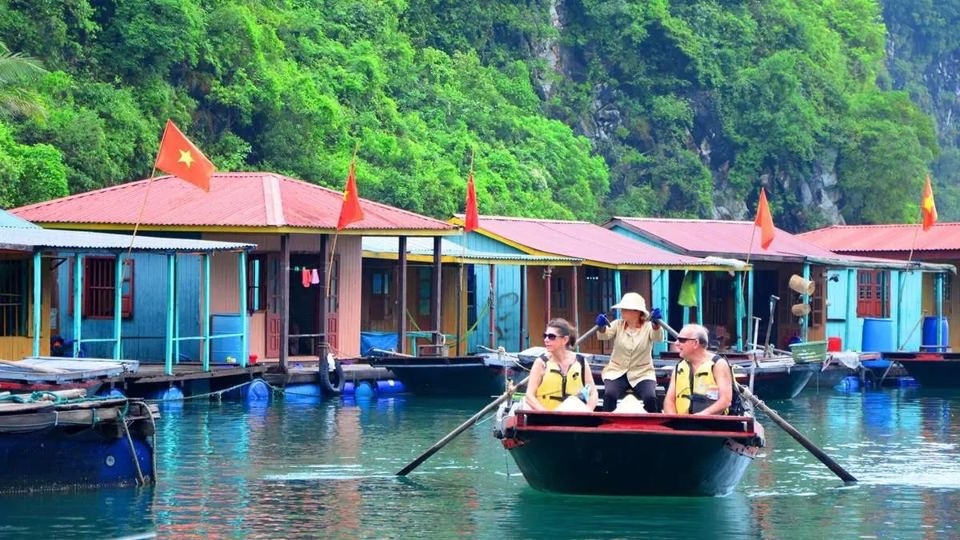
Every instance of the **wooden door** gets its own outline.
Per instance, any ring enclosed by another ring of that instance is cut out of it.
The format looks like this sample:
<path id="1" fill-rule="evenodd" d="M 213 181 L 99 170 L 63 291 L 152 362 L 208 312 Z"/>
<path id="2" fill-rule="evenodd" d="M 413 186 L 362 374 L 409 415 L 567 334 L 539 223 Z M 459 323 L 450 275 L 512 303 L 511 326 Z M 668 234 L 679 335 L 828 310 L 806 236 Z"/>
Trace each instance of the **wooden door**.
<path id="1" fill-rule="evenodd" d="M 267 257 L 267 283 L 266 308 L 266 330 L 265 334 L 266 342 L 266 356 L 271 359 L 280 357 L 282 324 L 281 307 L 282 295 L 281 264 L 280 255 L 270 253 Z"/>

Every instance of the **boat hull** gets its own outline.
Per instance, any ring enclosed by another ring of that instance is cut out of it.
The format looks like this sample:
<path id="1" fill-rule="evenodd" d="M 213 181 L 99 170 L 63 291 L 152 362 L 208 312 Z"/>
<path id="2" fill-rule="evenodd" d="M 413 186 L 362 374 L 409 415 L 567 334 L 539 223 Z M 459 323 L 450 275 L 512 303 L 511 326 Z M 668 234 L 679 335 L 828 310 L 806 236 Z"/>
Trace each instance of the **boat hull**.
<path id="1" fill-rule="evenodd" d="M 905 353 L 898 352 L 896 353 L 884 353 L 885 357 L 900 363 L 909 375 L 915 379 L 923 388 L 960 388 L 960 353 L 934 352 L 927 352 Z"/>
<path id="2" fill-rule="evenodd" d="M 368 360 L 371 365 L 388 369 L 403 383 L 407 391 L 420 395 L 490 396 L 503 393 L 505 388 L 504 369 L 508 371 L 507 375 L 513 380 L 520 371 L 504 365 L 498 365 L 489 358 L 482 356 L 452 357 L 372 357 Z"/>
<path id="3" fill-rule="evenodd" d="M 520 413 L 512 424 L 503 430 L 503 446 L 507 448 L 530 485 L 539 490 L 569 494 L 655 496 L 723 496 L 733 491 L 762 445 L 762 437 L 755 432 L 752 418 L 702 417 L 657 414 L 625 415 L 606 413 Z"/>
<path id="4" fill-rule="evenodd" d="M 155 477 L 153 439 L 154 429 L 153 420 L 142 415 L 154 414 L 146 404 L 124 404 L 124 400 L 112 400 L 108 404 L 92 406 L 86 403 L 79 407 L 37 404 L 28 404 L 22 412 L 15 411 L 16 404 L 5 405 L 0 414 L 0 463 L 7 464 L 0 471 L 0 494 L 22 492 L 134 485 L 153 482 Z"/>

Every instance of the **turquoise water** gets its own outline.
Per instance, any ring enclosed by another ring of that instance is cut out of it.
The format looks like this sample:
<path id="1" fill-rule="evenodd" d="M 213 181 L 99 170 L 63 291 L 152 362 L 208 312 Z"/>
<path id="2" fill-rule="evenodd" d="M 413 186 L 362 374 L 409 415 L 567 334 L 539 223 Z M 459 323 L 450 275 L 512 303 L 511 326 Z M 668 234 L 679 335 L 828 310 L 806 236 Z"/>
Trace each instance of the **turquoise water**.
<path id="1" fill-rule="evenodd" d="M 291 538 L 683 538 L 960 538 L 960 394 L 896 389 L 847 394 L 811 389 L 790 401 L 769 404 L 861 481 L 846 488 L 831 472 L 770 421 L 765 421 L 769 447 L 752 465 L 735 493 L 725 498 L 625 498 L 564 496 L 540 493 L 528 487 L 507 453 L 492 436 L 489 419 L 464 433 L 403 479 L 394 474 L 489 401 L 400 397 L 355 401 L 328 400 L 315 404 L 278 401 L 262 407 L 234 403 L 189 403 L 178 409 L 166 409 L 158 426 L 160 482 L 156 487 L 0 497 L 0 538 L 174 538 L 178 539 Z"/>

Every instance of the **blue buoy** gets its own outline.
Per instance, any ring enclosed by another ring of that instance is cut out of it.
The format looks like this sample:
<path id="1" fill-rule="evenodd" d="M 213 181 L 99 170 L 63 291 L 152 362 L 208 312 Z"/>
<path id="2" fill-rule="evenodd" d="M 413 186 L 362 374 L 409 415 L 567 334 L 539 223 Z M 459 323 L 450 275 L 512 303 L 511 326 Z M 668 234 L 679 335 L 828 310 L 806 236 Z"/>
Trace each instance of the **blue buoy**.
<path id="1" fill-rule="evenodd" d="M 356 386 L 354 382 L 346 381 L 343 390 L 341 394 L 344 396 L 353 396 L 356 390 Z"/>
<path id="2" fill-rule="evenodd" d="M 165 402 L 180 401 L 184 400 L 184 394 L 177 386 L 172 386 L 164 390 L 158 391 L 155 395 L 155 399 Z"/>
<path id="3" fill-rule="evenodd" d="M 385 380 L 380 380 L 376 381 L 376 388 L 378 393 L 384 395 L 401 393 L 405 391 L 405 388 L 401 381 L 390 379 Z"/>
<path id="4" fill-rule="evenodd" d="M 271 391 L 270 385 L 261 379 L 254 379 L 248 386 L 246 391 L 244 394 L 245 400 L 249 403 L 257 402 L 258 403 L 269 402 Z"/>
<path id="5" fill-rule="evenodd" d="M 319 403 L 322 399 L 323 393 L 320 384 L 293 384 L 285 387 L 284 392 L 284 401 L 288 403 L 311 404 Z"/>
<path id="6" fill-rule="evenodd" d="M 101 391 L 96 394 L 103 397 L 112 398 L 124 398 L 126 397 L 124 393 L 118 389 L 113 388 L 109 390 L 109 392 L 105 391 Z"/>
<path id="7" fill-rule="evenodd" d="M 834 388 L 839 391 L 844 392 L 852 392 L 860 390 L 860 381 L 858 377 L 854 376 L 847 376 L 840 381 Z"/>
<path id="8" fill-rule="evenodd" d="M 374 397 L 374 390 L 370 383 L 365 381 L 359 383 L 356 387 L 354 394 L 356 398 L 361 399 L 368 399 Z"/>
<path id="9" fill-rule="evenodd" d="M 898 387 L 901 388 L 917 388 L 921 386 L 913 377 L 905 376 L 906 377 L 901 377 L 897 379 Z"/>

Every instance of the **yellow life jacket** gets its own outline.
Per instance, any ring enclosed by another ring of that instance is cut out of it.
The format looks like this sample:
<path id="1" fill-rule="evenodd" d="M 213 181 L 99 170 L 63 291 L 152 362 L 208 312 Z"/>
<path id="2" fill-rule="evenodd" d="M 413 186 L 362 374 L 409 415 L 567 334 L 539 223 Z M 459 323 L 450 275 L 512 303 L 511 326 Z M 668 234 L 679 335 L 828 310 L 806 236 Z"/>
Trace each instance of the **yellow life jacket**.
<path id="1" fill-rule="evenodd" d="M 583 377 L 584 361 L 579 357 L 568 369 L 566 375 L 562 373 L 559 364 L 551 359 L 545 360 L 546 366 L 542 380 L 536 392 L 537 398 L 547 410 L 552 410 L 558 407 L 564 399 L 572 395 L 576 395 L 584 386 Z"/>
<path id="2" fill-rule="evenodd" d="M 694 399 L 701 403 L 716 401 L 719 397 L 719 385 L 714 377 L 713 370 L 716 357 L 702 363 L 693 374 L 690 364 L 685 360 L 680 360 L 675 369 L 674 380 L 676 396 L 675 405 L 678 414 L 687 414 L 691 412 L 691 404 Z M 725 409 L 718 414 L 727 414 L 729 409 Z"/>

